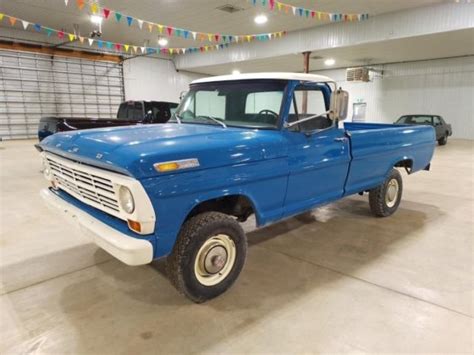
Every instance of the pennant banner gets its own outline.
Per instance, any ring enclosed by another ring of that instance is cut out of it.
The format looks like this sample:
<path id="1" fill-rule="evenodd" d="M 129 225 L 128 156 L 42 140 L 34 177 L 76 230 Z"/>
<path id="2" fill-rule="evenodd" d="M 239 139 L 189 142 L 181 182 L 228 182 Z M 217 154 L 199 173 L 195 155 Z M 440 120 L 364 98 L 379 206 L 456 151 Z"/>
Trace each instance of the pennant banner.
<path id="1" fill-rule="evenodd" d="M 277 34 L 281 32 L 265 33 L 242 35 L 235 35 L 212 33 L 194 32 L 190 30 L 143 20 L 106 7 L 101 6 L 97 0 L 76 0 L 77 7 L 81 10 L 85 10 L 93 14 L 102 15 L 105 20 L 109 20 L 110 18 L 114 18 L 116 22 L 124 24 L 130 27 L 134 24 L 142 30 L 144 22 L 146 24 L 145 28 L 150 32 L 156 31 L 169 37 L 181 37 L 186 39 L 190 39 L 209 42 L 213 43 L 217 43 L 221 42 L 225 43 L 238 42 L 244 42 L 249 35 L 253 40 L 257 37 L 265 36 L 269 39 L 278 38 Z M 260 1 L 265 2 L 268 0 L 257 0 Z M 251 0 L 256 4 L 256 0 Z M 275 4 L 278 2 L 274 1 L 272 2 Z M 86 2 L 89 6 L 85 6 Z M 122 21 L 122 19 L 126 19 L 126 21 Z M 192 37 L 188 35 L 192 33 Z"/>
<path id="2" fill-rule="evenodd" d="M 176 55 L 188 53 L 203 52 L 207 52 L 217 50 L 221 50 L 229 47 L 233 41 L 237 42 L 266 41 L 286 35 L 286 31 L 263 34 L 239 36 L 231 35 L 225 35 L 227 43 L 221 43 L 210 45 L 205 45 L 197 47 L 181 48 L 144 47 L 129 44 L 107 41 L 100 39 L 87 38 L 87 42 L 90 47 L 95 45 L 99 49 L 106 49 L 123 54 L 128 53 L 132 54 L 132 49 L 134 54 L 155 54 Z M 72 33 L 44 26 L 38 23 L 33 23 L 6 14 L 0 13 L 0 23 L 5 19 L 11 26 L 15 26 L 19 22 L 21 22 L 21 28 L 26 31 L 32 27 L 36 32 L 45 33 L 49 38 L 54 34 L 58 39 L 63 40 L 68 39 L 70 42 L 79 41 L 84 44 L 86 37 L 81 37 L 80 34 Z M 197 32 L 192 32 L 167 26 L 163 31 L 169 33 L 180 31 L 187 31 L 181 34 L 186 37 L 191 37 L 199 39 L 199 35 L 208 37 L 212 34 L 204 34 Z M 222 35 L 216 33 L 213 39 L 218 42 L 221 39 Z"/>
<path id="3" fill-rule="evenodd" d="M 333 22 L 346 21 L 352 22 L 353 21 L 363 21 L 369 19 L 369 14 L 366 13 L 362 14 L 355 14 L 333 13 L 321 11 L 300 7 L 294 6 L 289 4 L 274 0 L 247 0 L 255 6 L 261 6 L 266 7 L 270 10 L 292 15 L 298 17 L 309 18 L 321 21 L 329 21 Z"/>

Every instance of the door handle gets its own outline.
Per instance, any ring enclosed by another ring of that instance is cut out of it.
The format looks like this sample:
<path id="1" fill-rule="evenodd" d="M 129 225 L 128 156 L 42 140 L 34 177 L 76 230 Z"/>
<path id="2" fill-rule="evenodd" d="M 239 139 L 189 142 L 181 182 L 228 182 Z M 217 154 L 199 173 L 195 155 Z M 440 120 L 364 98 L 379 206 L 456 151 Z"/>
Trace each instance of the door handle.
<path id="1" fill-rule="evenodd" d="M 345 137 L 338 137 L 334 139 L 334 141 L 339 142 L 344 142 L 348 139 Z"/>

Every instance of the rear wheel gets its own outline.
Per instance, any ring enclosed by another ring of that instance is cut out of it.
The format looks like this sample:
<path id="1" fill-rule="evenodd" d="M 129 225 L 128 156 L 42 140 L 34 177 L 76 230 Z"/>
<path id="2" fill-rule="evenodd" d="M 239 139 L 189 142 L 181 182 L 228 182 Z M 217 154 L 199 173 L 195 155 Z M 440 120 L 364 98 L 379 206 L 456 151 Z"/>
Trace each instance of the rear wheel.
<path id="1" fill-rule="evenodd" d="M 403 187 L 402 178 L 400 172 L 396 169 L 392 169 L 389 175 L 386 179 L 383 184 L 376 188 L 369 191 L 369 203 L 372 213 L 379 217 L 386 217 L 392 215 L 397 210 L 401 200 Z"/>
<path id="2" fill-rule="evenodd" d="M 442 146 L 442 145 L 446 145 L 447 144 L 448 136 L 446 135 L 444 136 L 438 140 L 438 144 Z"/>
<path id="3" fill-rule="evenodd" d="M 223 293 L 234 283 L 241 271 L 245 261 L 247 248 L 247 243 L 245 235 L 241 227 L 237 221 L 228 215 L 218 212 L 206 212 L 191 218 L 184 224 L 172 253 L 168 258 L 167 268 L 171 281 L 178 290 L 197 304 L 213 298 Z"/>

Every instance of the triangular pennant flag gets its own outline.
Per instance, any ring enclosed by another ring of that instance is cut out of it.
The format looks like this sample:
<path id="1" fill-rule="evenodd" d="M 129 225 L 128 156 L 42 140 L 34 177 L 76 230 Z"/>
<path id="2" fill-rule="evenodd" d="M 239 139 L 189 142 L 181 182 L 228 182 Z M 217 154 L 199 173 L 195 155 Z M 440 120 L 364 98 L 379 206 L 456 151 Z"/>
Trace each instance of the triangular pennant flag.
<path id="1" fill-rule="evenodd" d="M 88 42 L 89 46 L 93 46 L 92 45 L 94 41 L 94 39 L 90 38 L 88 38 Z"/>
<path id="2" fill-rule="evenodd" d="M 168 26 L 167 25 L 166 29 L 168 36 L 171 36 L 173 32 L 173 28 Z"/>
<path id="3" fill-rule="evenodd" d="M 175 31 L 175 35 L 178 37 L 181 37 L 182 30 L 180 29 L 176 29 Z"/>
<path id="4" fill-rule="evenodd" d="M 109 41 L 106 42 L 106 46 L 108 49 L 112 49 L 113 45 L 113 43 Z"/>
<path id="5" fill-rule="evenodd" d="M 269 0 L 269 6 L 270 10 L 274 10 L 275 0 Z"/>
<path id="6" fill-rule="evenodd" d="M 79 41 L 82 43 L 84 43 L 85 38 L 80 36 L 79 37 Z"/>
<path id="7" fill-rule="evenodd" d="M 277 6 L 279 12 L 280 11 L 282 10 L 282 4 L 279 2 L 277 2 Z"/>
<path id="8" fill-rule="evenodd" d="M 133 21 L 133 18 L 131 16 L 127 16 L 127 22 L 128 26 L 132 26 L 131 25 Z"/>
<path id="9" fill-rule="evenodd" d="M 138 49 L 138 47 L 136 46 L 132 46 L 134 53 L 137 53 Z"/>
<path id="10" fill-rule="evenodd" d="M 46 32 L 48 37 L 50 37 L 52 35 L 53 31 L 51 28 L 46 28 Z"/>
<path id="11" fill-rule="evenodd" d="M 163 32 L 163 30 L 164 26 L 159 24 L 156 26 L 158 26 L 158 30 L 161 35 Z"/>
<path id="12" fill-rule="evenodd" d="M 97 44 L 99 48 L 103 48 L 103 41 L 101 40 L 99 40 L 98 39 Z"/>
<path id="13" fill-rule="evenodd" d="M 98 11 L 98 4 L 96 3 L 92 3 L 90 6 L 90 10 L 92 14 L 96 14 Z"/>
<path id="14" fill-rule="evenodd" d="M 186 48 L 183 48 L 182 51 L 183 54 L 187 53 L 186 52 Z"/>
<path id="15" fill-rule="evenodd" d="M 137 19 L 138 24 L 140 29 L 142 29 L 143 25 L 143 20 Z"/>
<path id="16" fill-rule="evenodd" d="M 119 43 L 115 43 L 115 49 L 118 51 L 120 51 L 121 48 L 121 44 Z"/>
<path id="17" fill-rule="evenodd" d="M 122 17 L 122 14 L 118 12 L 115 12 L 115 17 L 117 22 L 121 22 L 120 21 Z"/>
<path id="18" fill-rule="evenodd" d="M 216 42 L 218 42 L 220 38 L 220 35 L 219 34 L 215 34 L 215 36 L 214 37 Z"/>
<path id="19" fill-rule="evenodd" d="M 71 33 L 68 33 L 68 37 L 71 42 L 74 41 L 75 37 L 75 35 Z"/>
<path id="20" fill-rule="evenodd" d="M 174 51 L 173 47 L 172 49 L 171 47 L 169 50 L 170 55 L 172 55 Z"/>
<path id="21" fill-rule="evenodd" d="M 189 31 L 185 30 L 184 29 L 183 35 L 185 39 L 187 39 L 189 35 Z"/>
<path id="22" fill-rule="evenodd" d="M 27 21 L 22 20 L 22 22 L 21 20 L 24 30 L 26 30 L 29 24 L 29 22 Z"/>
<path id="23" fill-rule="evenodd" d="M 125 52 L 128 52 L 129 48 L 129 45 L 128 44 L 124 44 L 124 48 Z"/>
<path id="24" fill-rule="evenodd" d="M 34 26 L 34 29 L 38 32 L 40 32 L 42 28 L 43 27 L 39 24 L 37 22 Z"/>
<path id="25" fill-rule="evenodd" d="M 148 26 L 149 32 L 152 32 L 153 28 L 153 23 L 148 23 Z"/>
<path id="26" fill-rule="evenodd" d="M 103 8 L 102 11 L 105 19 L 109 19 L 108 18 L 110 14 L 110 9 L 106 8 Z"/>
<path id="27" fill-rule="evenodd" d="M 65 6 L 68 6 L 68 1 L 70 0 L 64 0 L 65 4 Z"/>
<path id="28" fill-rule="evenodd" d="M 296 7 L 292 7 L 293 15 L 295 15 L 296 17 L 296 12 L 297 8 Z"/>
<path id="29" fill-rule="evenodd" d="M 57 34 L 59 39 L 63 39 L 64 37 L 64 32 L 63 31 L 59 31 Z"/>
<path id="30" fill-rule="evenodd" d="M 144 53 L 145 53 L 146 48 L 144 47 L 140 47 L 142 55 Z"/>
<path id="31" fill-rule="evenodd" d="M 81 10 L 82 10 L 85 4 L 84 5 L 84 0 L 76 0 L 77 7 Z"/>
<path id="32" fill-rule="evenodd" d="M 208 34 L 208 36 L 207 34 L 209 42 L 212 42 L 212 36 L 213 38 L 212 34 Z"/>
<path id="33" fill-rule="evenodd" d="M 0 13 L 0 21 L 2 21 L 4 17 L 4 14 L 2 13 Z"/>
<path id="34" fill-rule="evenodd" d="M 192 32 L 192 36 L 195 41 L 196 39 L 197 33 L 196 32 Z"/>

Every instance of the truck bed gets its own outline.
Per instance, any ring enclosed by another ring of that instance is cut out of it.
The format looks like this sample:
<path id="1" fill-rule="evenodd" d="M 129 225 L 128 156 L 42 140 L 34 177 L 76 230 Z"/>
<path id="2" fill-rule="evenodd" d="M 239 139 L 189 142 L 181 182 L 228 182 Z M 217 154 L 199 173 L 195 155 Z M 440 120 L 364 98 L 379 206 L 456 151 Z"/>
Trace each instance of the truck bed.
<path id="1" fill-rule="evenodd" d="M 350 138 L 352 159 L 346 184 L 345 196 L 370 189 L 380 185 L 393 166 L 407 166 L 410 172 L 414 172 L 428 168 L 432 156 L 435 143 L 435 130 L 429 126 L 418 126 L 368 123 L 344 123 L 344 128 Z"/>

